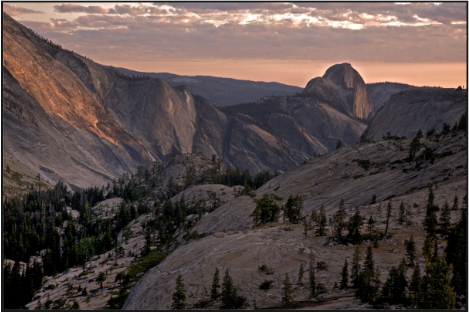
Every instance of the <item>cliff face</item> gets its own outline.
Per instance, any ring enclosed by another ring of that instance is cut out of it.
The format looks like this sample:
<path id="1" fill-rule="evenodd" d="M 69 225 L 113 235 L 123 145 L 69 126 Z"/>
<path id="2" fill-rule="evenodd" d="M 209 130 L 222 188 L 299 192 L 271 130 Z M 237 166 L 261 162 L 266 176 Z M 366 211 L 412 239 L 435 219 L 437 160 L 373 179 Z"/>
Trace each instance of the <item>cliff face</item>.
<path id="1" fill-rule="evenodd" d="M 4 79 L 2 84 L 4 101 L 2 106 L 4 129 L 2 137 L 4 145 L 4 167 L 9 160 L 18 161 L 29 175 L 40 173 L 44 181 L 54 182 L 62 180 L 76 186 L 85 187 L 91 184 L 103 184 L 127 171 L 131 171 L 139 164 L 154 160 L 135 137 L 118 125 L 102 104 L 99 95 L 104 89 L 97 89 L 90 73 L 94 70 L 87 66 L 80 56 L 60 49 L 48 43 L 3 13 L 3 67 Z M 110 76 L 110 83 L 118 78 Z"/>
<path id="2" fill-rule="evenodd" d="M 332 65 L 322 77 L 316 78 L 310 81 L 302 92 L 303 95 L 307 95 L 317 99 L 323 101 L 348 116 L 357 118 L 365 121 L 369 121 L 373 118 L 375 111 L 372 99 L 360 74 L 348 63 Z"/>
<path id="3" fill-rule="evenodd" d="M 467 109 L 467 92 L 463 90 L 449 89 L 426 89 L 420 90 L 403 91 L 391 96 L 390 100 L 383 106 L 366 130 L 365 134 L 369 140 L 379 141 L 388 131 L 391 135 L 404 136 L 410 138 L 414 137 L 420 128 L 424 134 L 433 127 L 440 132 L 444 123 L 448 124 L 452 127 L 460 119 L 462 115 Z"/>

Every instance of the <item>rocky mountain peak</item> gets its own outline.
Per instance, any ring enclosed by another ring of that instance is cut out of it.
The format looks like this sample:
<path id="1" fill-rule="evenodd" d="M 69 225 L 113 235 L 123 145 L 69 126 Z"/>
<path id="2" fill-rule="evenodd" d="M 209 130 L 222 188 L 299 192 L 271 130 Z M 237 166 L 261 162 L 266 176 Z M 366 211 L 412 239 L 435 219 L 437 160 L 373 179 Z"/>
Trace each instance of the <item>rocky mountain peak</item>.
<path id="1" fill-rule="evenodd" d="M 327 79 L 331 82 L 340 87 L 345 89 L 348 88 L 354 88 L 357 83 L 361 80 L 363 83 L 363 80 L 358 72 L 348 63 L 338 64 L 334 65 L 327 69 L 323 77 Z"/>
<path id="2" fill-rule="evenodd" d="M 368 91 L 364 81 L 360 74 L 354 69 L 350 63 L 343 63 L 334 65 L 327 69 L 321 80 L 316 78 L 309 81 L 302 94 L 313 97 L 320 101 L 324 102 L 346 114 L 353 117 L 369 121 L 374 116 L 375 111 L 372 99 Z"/>

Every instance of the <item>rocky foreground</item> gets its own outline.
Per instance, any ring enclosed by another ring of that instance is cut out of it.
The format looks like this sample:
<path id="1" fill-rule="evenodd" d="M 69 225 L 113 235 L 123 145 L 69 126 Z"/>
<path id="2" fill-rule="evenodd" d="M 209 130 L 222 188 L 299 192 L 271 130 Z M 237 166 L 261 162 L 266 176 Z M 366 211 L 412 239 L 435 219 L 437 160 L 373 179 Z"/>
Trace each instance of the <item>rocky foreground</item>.
<path id="1" fill-rule="evenodd" d="M 397 264 L 404 256 L 404 240 L 413 235 L 417 243 L 417 255 L 423 268 L 422 247 L 425 234 L 422 225 L 429 184 L 433 185 L 436 205 L 443 205 L 445 201 L 451 202 L 455 195 L 463 199 L 467 189 L 467 137 L 460 133 L 455 137 L 448 136 L 437 142 L 421 138 L 422 143 L 433 149 L 436 154 L 451 151 L 451 155 L 437 159 L 432 163 L 425 161 L 415 169 L 415 162 L 406 163 L 410 140 L 385 141 L 374 143 L 356 145 L 313 160 L 273 179 L 256 191 L 256 198 L 260 198 L 264 193 L 273 193 L 283 198 L 283 204 L 289 195 L 301 195 L 304 199 L 303 215 L 309 216 L 312 210 L 324 204 L 328 218 L 337 210 L 340 199 L 344 199 L 349 218 L 357 205 L 367 218 L 372 214 L 378 221 L 377 230 L 384 230 L 385 208 L 391 198 L 394 211 L 390 226 L 391 238 L 381 242 L 374 252 L 376 264 L 380 267 L 383 282 L 387 276 L 389 269 Z M 311 300 L 310 307 L 322 303 L 323 299 L 349 296 L 346 292 L 333 289 L 334 283 L 340 281 L 339 273 L 346 257 L 351 259 L 354 247 L 326 243 L 326 237 L 316 237 L 311 231 L 304 237 L 302 226 L 291 226 L 281 223 L 273 224 L 253 229 L 251 213 L 256 205 L 250 196 L 242 196 L 227 203 L 205 217 L 194 227 L 194 231 L 210 233 L 208 237 L 181 246 L 174 251 L 158 266 L 147 272 L 134 287 L 123 309 L 164 310 L 170 307 L 177 275 L 181 274 L 186 284 L 189 306 L 208 299 L 212 277 L 216 266 L 223 272 L 228 268 L 241 295 L 247 298 L 246 308 L 276 308 L 280 303 L 281 283 L 287 273 L 296 279 L 301 264 L 307 265 L 311 257 L 316 261 L 324 261 L 329 267 L 325 270 L 317 270 L 318 281 L 325 285 L 328 291 L 318 299 Z M 296 284 L 294 296 L 295 301 L 308 301 L 308 293 L 305 287 Z M 397 208 L 402 201 L 407 211 L 404 225 L 397 224 Z M 259 286 L 265 279 L 274 281 L 272 288 L 267 291 L 260 290 Z M 273 269 L 273 275 L 266 275 L 257 268 L 264 264 Z M 335 308 L 363 308 L 339 301 Z M 371 167 L 366 170 L 354 160 L 369 160 Z M 458 212 L 452 212 L 452 223 L 458 222 Z M 442 238 L 439 250 L 443 251 L 446 242 Z M 373 195 L 376 195 L 376 204 L 370 204 Z M 363 254 L 368 243 L 361 244 Z"/>
<path id="2" fill-rule="evenodd" d="M 123 308 L 130 310 L 166 310 L 170 308 L 177 275 L 181 274 L 184 280 L 189 307 L 219 309 L 220 301 L 208 302 L 213 274 L 217 267 L 223 276 L 225 269 L 229 270 L 240 295 L 246 298 L 244 309 L 262 308 L 271 310 L 280 306 L 282 283 L 287 273 L 294 284 L 293 298 L 299 309 L 367 309 L 367 305 L 354 298 L 354 291 L 334 289 L 334 284 L 340 280 L 340 271 L 346 258 L 350 262 L 355 246 L 338 244 L 326 236 L 315 236 L 313 224 L 309 224 L 306 236 L 302 224 L 286 224 L 281 216 L 278 222 L 254 228 L 251 215 L 256 205 L 254 201 L 264 194 L 274 194 L 281 198 L 278 203 L 283 206 L 290 195 L 303 196 L 304 204 L 301 214 L 309 217 L 312 211 L 324 205 L 328 219 L 337 211 L 340 200 L 344 200 L 348 218 L 359 208 L 365 217 L 372 215 L 377 222 L 375 232 L 385 231 L 386 207 L 391 200 L 393 212 L 389 227 L 390 237 L 380 242 L 374 253 L 375 263 L 381 268 L 381 282 L 385 280 L 391 267 L 396 266 L 405 255 L 404 241 L 412 235 L 416 239 L 417 259 L 423 269 L 426 259 L 421 255 L 425 232 L 422 225 L 428 193 L 428 186 L 432 183 L 436 205 L 442 206 L 447 200 L 451 205 L 454 195 L 463 200 L 467 189 L 467 137 L 463 131 L 438 138 L 420 139 L 422 146 L 416 155 L 424 152 L 425 146 L 433 151 L 432 159 L 408 162 L 410 140 L 403 139 L 357 144 L 311 160 L 270 180 L 250 195 L 246 195 L 242 186 L 230 187 L 206 182 L 188 187 L 171 198 L 174 205 L 184 198 L 188 206 L 200 205 L 209 209 L 202 214 L 186 216 L 186 224 L 195 225 L 188 229 L 179 227 L 172 236 L 176 241 L 165 251 L 170 253 L 159 265 L 146 271 L 133 273 L 135 280 L 128 285 L 130 293 Z M 135 217 L 118 235 L 118 245 L 115 249 L 94 257 L 82 267 L 71 269 L 54 277 L 46 277 L 46 282 L 27 307 L 34 310 L 39 301 L 71 305 L 76 301 L 82 310 L 107 309 L 107 301 L 118 294 L 122 282 L 115 277 L 120 273 L 129 273 L 132 265 L 138 263 L 140 254 L 145 245 L 145 226 L 156 218 L 152 212 Z M 202 174 L 208 170 L 217 168 L 217 164 L 197 154 L 176 156 L 171 166 L 158 172 L 158 184 L 145 187 L 154 190 L 144 202 L 150 207 L 159 201 L 154 195 L 168 192 L 168 181 L 180 186 L 186 185 L 188 173 L 193 173 L 194 182 L 200 181 Z M 311 300 L 306 284 L 310 261 L 326 263 L 326 269 L 315 268 L 318 282 L 324 284 L 327 291 Z M 92 210 L 96 218 L 111 218 L 123 201 L 119 198 L 112 198 L 97 204 Z M 405 207 L 405 221 L 401 226 L 397 221 L 399 205 L 402 201 Z M 297 281 L 301 264 L 306 268 L 302 284 Z M 451 223 L 458 223 L 460 211 L 451 211 Z M 273 281 L 269 290 L 262 290 L 258 287 L 266 280 Z M 102 289 L 97 280 L 100 272 L 107 273 Z M 446 247 L 445 238 L 439 237 L 439 253 Z M 362 242 L 360 247 L 363 257 L 369 242 Z M 258 269 L 263 264 L 272 270 L 269 274 Z M 185 236 L 190 233 L 201 235 L 191 239 Z M 157 243 L 157 232 L 150 234 Z M 376 195 L 376 203 L 371 202 Z"/>

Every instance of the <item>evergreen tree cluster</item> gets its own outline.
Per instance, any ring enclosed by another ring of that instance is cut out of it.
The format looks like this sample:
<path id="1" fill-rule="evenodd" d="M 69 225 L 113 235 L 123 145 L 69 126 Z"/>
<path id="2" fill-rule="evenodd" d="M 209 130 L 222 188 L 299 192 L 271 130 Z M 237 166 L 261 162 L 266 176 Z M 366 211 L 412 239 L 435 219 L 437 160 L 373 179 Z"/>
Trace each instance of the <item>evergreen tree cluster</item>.
<path id="1" fill-rule="evenodd" d="M 253 218 L 254 226 L 255 227 L 266 224 L 267 223 L 278 222 L 280 212 L 280 208 L 276 202 L 278 200 L 282 199 L 273 194 L 264 194 L 262 198 L 256 201 L 256 207 L 252 214 Z"/>

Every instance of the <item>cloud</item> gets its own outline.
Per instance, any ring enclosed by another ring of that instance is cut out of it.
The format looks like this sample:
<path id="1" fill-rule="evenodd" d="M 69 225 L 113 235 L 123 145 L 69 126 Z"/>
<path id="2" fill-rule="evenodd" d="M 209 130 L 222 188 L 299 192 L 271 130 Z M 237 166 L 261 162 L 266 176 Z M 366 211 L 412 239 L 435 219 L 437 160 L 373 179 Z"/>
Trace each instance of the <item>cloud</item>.
<path id="1" fill-rule="evenodd" d="M 3 11 L 11 16 L 15 16 L 23 14 L 42 14 L 45 12 L 24 8 L 14 4 L 11 5 L 6 3 L 3 3 Z"/>
<path id="2" fill-rule="evenodd" d="M 110 8 L 72 4 L 55 5 L 56 12 L 77 12 L 88 13 L 69 21 L 58 18 L 45 23 L 31 21 L 23 23 L 63 46 L 92 58 L 104 59 L 148 61 L 166 59 L 255 59 L 336 60 L 390 62 L 466 62 L 466 24 L 461 24 L 465 19 L 466 7 L 456 3 L 444 3 L 440 5 L 417 3 L 398 5 L 391 3 L 188 3 L 159 3 L 153 4 L 117 4 Z"/>
<path id="3" fill-rule="evenodd" d="M 64 13 L 77 13 L 100 14 L 126 14 L 135 16 L 139 15 L 152 14 L 166 14 L 169 12 L 167 10 L 156 7 L 152 7 L 141 4 L 135 6 L 127 5 L 126 4 L 122 5 L 116 4 L 114 8 L 109 9 L 101 6 L 85 6 L 74 4 L 62 4 L 60 5 L 55 5 L 54 8 L 55 12 Z"/>

